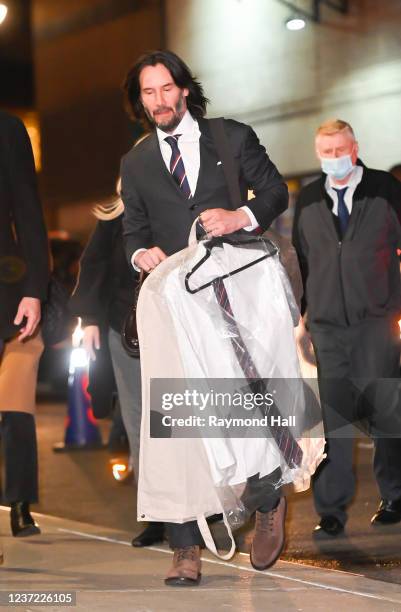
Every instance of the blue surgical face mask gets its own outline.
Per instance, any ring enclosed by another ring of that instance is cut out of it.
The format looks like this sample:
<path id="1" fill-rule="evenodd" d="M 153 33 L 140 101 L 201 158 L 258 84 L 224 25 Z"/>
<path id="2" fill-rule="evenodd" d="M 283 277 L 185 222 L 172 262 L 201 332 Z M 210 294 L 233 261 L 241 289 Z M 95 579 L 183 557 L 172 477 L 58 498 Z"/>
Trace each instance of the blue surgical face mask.
<path id="1" fill-rule="evenodd" d="M 344 179 L 349 173 L 353 170 L 354 166 L 351 159 L 351 155 L 340 156 L 342 157 L 332 158 L 320 158 L 321 163 L 321 167 L 324 173 L 335 179 L 340 180 Z"/>

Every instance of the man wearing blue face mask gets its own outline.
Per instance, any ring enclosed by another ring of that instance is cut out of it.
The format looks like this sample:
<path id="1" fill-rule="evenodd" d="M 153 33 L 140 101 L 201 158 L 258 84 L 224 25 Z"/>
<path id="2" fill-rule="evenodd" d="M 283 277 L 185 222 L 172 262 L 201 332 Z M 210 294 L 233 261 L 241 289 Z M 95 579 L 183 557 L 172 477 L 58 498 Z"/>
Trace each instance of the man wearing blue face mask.
<path id="1" fill-rule="evenodd" d="M 327 457 L 315 475 L 313 487 L 315 506 L 321 519 L 314 531 L 314 538 L 321 539 L 339 536 L 343 531 L 347 516 L 346 510 L 354 494 L 353 451 L 354 424 L 373 437 L 375 444 L 374 471 L 381 495 L 380 507 L 372 519 L 373 526 L 401 522 L 401 429 L 399 399 L 400 332 L 397 321 L 401 318 L 401 286 L 397 249 L 401 249 L 401 183 L 387 172 L 367 168 L 358 157 L 358 144 L 351 126 L 342 120 L 330 120 L 320 126 L 316 132 L 315 147 L 323 172 L 320 178 L 302 189 L 296 204 L 293 229 L 293 242 L 298 254 L 304 281 L 304 314 L 316 355 L 322 404 L 324 410 L 327 444 Z"/>

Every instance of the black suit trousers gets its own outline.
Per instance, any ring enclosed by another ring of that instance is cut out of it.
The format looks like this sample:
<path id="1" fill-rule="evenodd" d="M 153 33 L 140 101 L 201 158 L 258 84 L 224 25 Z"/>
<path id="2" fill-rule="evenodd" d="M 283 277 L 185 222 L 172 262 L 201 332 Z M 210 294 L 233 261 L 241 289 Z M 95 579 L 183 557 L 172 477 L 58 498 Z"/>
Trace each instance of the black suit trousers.
<path id="1" fill-rule="evenodd" d="M 196 521 L 190 521 L 182 524 L 170 523 L 166 524 L 169 542 L 171 549 L 182 548 L 194 545 L 203 545 L 203 540 Z M 261 481 L 257 476 L 255 479 L 255 487 L 252 483 L 254 476 L 248 479 L 247 488 L 249 499 L 252 500 L 252 491 L 254 488 L 255 494 L 255 499 L 258 499 L 261 503 L 258 510 L 262 512 L 268 512 L 276 507 L 283 493 L 282 487 L 275 489 L 269 486 L 265 487 L 265 494 L 261 495 L 262 490 L 260 487 Z M 245 506 L 246 501 L 244 500 Z"/>
<path id="2" fill-rule="evenodd" d="M 9 411 L 1 413 L 1 438 L 4 480 L 3 493 L 5 502 L 9 504 L 18 501 L 27 501 L 33 503 L 38 501 L 38 466 L 36 432 L 34 415 L 26 413 Z"/>
<path id="3" fill-rule="evenodd" d="M 399 401 L 400 334 L 395 317 L 367 319 L 358 324 L 346 327 L 323 325 L 313 325 L 310 329 L 317 359 L 320 390 L 327 442 L 327 457 L 319 467 L 313 479 L 314 502 L 318 514 L 322 516 L 334 516 L 344 524 L 347 518 L 346 508 L 354 496 L 355 480 L 353 469 L 353 451 L 355 434 L 362 432 L 373 438 L 375 447 L 374 471 L 382 498 L 392 500 L 401 497 L 401 431 Z"/>

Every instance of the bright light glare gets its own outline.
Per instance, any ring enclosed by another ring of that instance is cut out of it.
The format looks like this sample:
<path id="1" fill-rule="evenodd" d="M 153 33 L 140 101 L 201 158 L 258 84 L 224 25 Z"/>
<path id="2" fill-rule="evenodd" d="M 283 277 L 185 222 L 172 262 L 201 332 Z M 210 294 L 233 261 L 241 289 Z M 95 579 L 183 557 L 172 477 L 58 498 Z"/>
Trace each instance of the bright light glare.
<path id="1" fill-rule="evenodd" d="M 6 17 L 8 10 L 7 6 L 5 4 L 1 3 L 0 4 L 0 24 L 2 24 Z"/>
<path id="2" fill-rule="evenodd" d="M 122 464 L 115 464 L 112 466 L 113 476 L 115 480 L 122 480 L 125 474 L 124 474 L 127 470 L 128 469 L 126 465 Z"/>
<path id="3" fill-rule="evenodd" d="M 305 27 L 306 23 L 304 19 L 298 17 L 296 18 L 291 18 L 286 21 L 286 26 L 288 30 L 295 31 L 303 29 Z"/>
<path id="4" fill-rule="evenodd" d="M 82 321 L 81 317 L 78 317 L 78 323 L 72 335 L 72 344 L 74 348 L 76 348 L 80 347 L 84 334 L 82 327 Z"/>
<path id="5" fill-rule="evenodd" d="M 74 348 L 71 352 L 70 358 L 69 373 L 74 373 L 76 369 L 81 368 L 85 368 L 89 365 L 89 360 L 85 349 L 81 348 Z"/>

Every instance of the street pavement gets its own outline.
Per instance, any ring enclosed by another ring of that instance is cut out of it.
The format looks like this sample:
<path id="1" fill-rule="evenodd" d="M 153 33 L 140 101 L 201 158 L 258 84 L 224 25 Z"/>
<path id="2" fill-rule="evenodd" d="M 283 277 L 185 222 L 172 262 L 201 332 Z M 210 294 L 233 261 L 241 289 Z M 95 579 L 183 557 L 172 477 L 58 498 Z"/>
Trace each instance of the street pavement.
<path id="1" fill-rule="evenodd" d="M 53 453 L 52 446 L 63 439 L 65 406 L 61 404 L 40 403 L 37 417 L 40 461 L 40 503 L 33 508 L 40 514 L 37 518 L 42 528 L 42 535 L 24 539 L 12 538 L 9 533 L 8 508 L 0 508 L 0 534 L 5 552 L 5 564 L 0 567 L 0 601 L 4 602 L 6 590 L 77 591 L 77 606 L 70 609 L 95 610 L 124 610 L 160 612 L 172 610 L 234 610 L 255 611 L 271 609 L 286 610 L 335 610 L 339 608 L 357 610 L 401 610 L 400 525 L 384 528 L 373 528 L 369 521 L 377 506 L 378 495 L 372 475 L 372 447 L 367 439 L 360 440 L 356 455 L 358 488 L 350 513 L 346 536 L 319 546 L 311 539 L 311 531 L 317 520 L 309 492 L 290 496 L 287 546 L 279 562 L 267 572 L 257 572 L 250 566 L 248 556 L 252 526 L 237 533 L 239 551 L 230 562 L 223 562 L 204 551 L 203 578 L 199 589 L 175 589 L 164 587 L 163 578 L 172 555 L 165 544 L 144 550 L 131 548 L 130 539 L 143 528 L 135 516 L 135 490 L 132 484 L 120 484 L 113 480 L 109 463 L 111 456 L 107 450 Z M 219 545 L 225 544 L 223 524 L 215 524 L 213 529 Z M 105 439 L 110 424 L 104 421 L 100 425 Z M 46 610 L 67 609 L 47 604 Z M 32 609 L 43 609 L 35 605 Z"/>
<path id="2" fill-rule="evenodd" d="M 341 609 L 365 612 L 395 611 L 401 609 L 401 586 L 367 578 L 362 576 L 282 561 L 278 562 L 273 569 L 260 573 L 250 566 L 247 555 L 239 553 L 229 562 L 220 561 L 207 552 L 203 554 L 203 575 L 201 585 L 196 588 L 167 588 L 163 582 L 166 566 L 171 560 L 171 554 L 165 545 L 141 550 L 130 547 L 129 534 L 108 528 L 42 515 L 37 516 L 44 534 L 23 540 L 7 536 L 8 512 L 3 506 L 0 510 L 0 530 L 4 543 L 6 562 L 0 569 L 0 602 L 5 602 L 9 591 L 15 597 L 17 593 L 53 593 L 75 596 L 76 606 L 38 605 L 25 605 L 24 610 L 62 610 L 154 612 L 207 612 L 211 611 L 260 612 L 267 610 L 292 611 L 328 611 Z"/>

